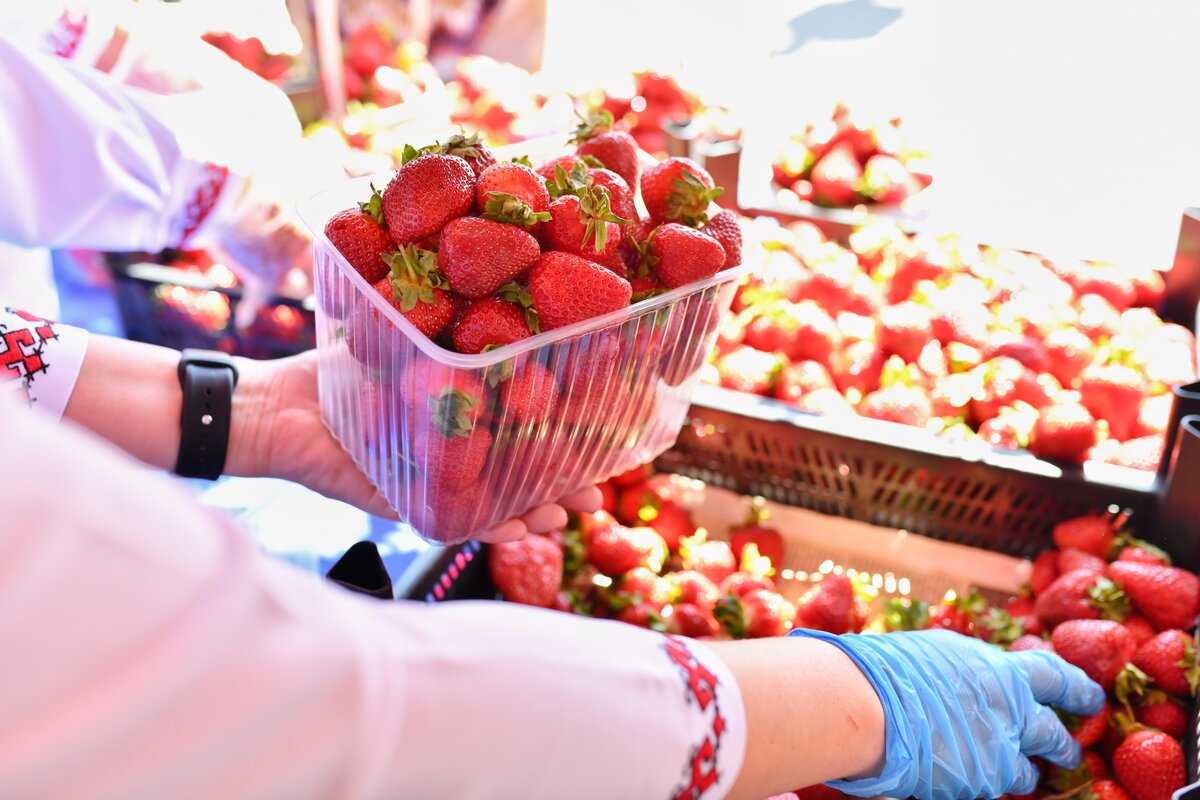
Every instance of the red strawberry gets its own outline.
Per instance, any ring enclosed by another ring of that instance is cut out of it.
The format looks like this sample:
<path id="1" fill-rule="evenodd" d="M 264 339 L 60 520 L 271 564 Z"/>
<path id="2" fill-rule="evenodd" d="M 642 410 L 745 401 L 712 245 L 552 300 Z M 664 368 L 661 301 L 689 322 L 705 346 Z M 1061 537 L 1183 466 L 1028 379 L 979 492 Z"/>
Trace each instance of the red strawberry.
<path id="1" fill-rule="evenodd" d="M 581 197 L 566 194 L 553 201 L 549 208 L 551 219 L 543 224 L 542 234 L 549 249 L 561 251 L 597 261 L 605 259 L 615 253 L 621 238 L 620 218 L 610 211 L 608 193 L 593 189 L 584 189 Z"/>
<path id="2" fill-rule="evenodd" d="M 1114 781 L 1110 780 L 1098 780 L 1093 782 L 1090 788 L 1090 797 L 1084 800 L 1132 800 L 1129 794 L 1118 784 Z"/>
<path id="3" fill-rule="evenodd" d="M 467 213 L 474 202 L 475 175 L 467 162 L 455 156 L 431 154 L 418 157 L 404 164 L 388 184 L 382 195 L 383 210 L 389 232 L 397 244 L 405 245 L 438 233 L 448 222 Z"/>
<path id="4" fill-rule="evenodd" d="M 538 174 L 525 165 L 513 162 L 503 162 L 489 167 L 480 175 L 476 190 L 476 206 L 487 218 L 519 225 L 528 229 L 549 219 L 548 213 L 550 198 L 544 182 Z"/>
<path id="5" fill-rule="evenodd" d="M 652 630 L 661 631 L 666 630 L 661 614 L 663 608 L 648 602 L 642 602 L 625 606 L 617 614 L 616 619 L 625 623 Z"/>
<path id="6" fill-rule="evenodd" d="M 488 555 L 488 564 L 493 583 L 506 601 L 548 608 L 555 606 L 563 572 L 563 548 L 545 536 L 531 535 L 517 541 L 491 545 Z"/>
<path id="7" fill-rule="evenodd" d="M 1117 749 L 1113 758 L 1113 769 L 1121 784 L 1128 788 L 1134 800 L 1171 800 L 1174 793 L 1185 786 L 1185 766 L 1183 750 L 1177 741 L 1163 732 L 1135 731 L 1129 735 Z"/>
<path id="8" fill-rule="evenodd" d="M 899 254 L 899 259 L 887 293 L 889 302 L 897 303 L 909 298 L 918 283 L 925 280 L 936 281 L 950 270 L 950 256 L 939 242 L 931 237 L 919 236 L 911 240 L 911 252 Z M 975 344 L 970 339 L 953 338 L 971 344 Z"/>
<path id="9" fill-rule="evenodd" d="M 629 306 L 632 293 L 629 283 L 602 266 L 575 255 L 561 252 L 543 253 L 530 270 L 529 290 L 543 330 L 548 330 L 565 326 Z"/>
<path id="10" fill-rule="evenodd" d="M 929 628 L 950 630 L 963 635 L 976 635 L 976 621 L 986 609 L 986 604 L 978 594 L 972 593 L 966 597 L 956 597 L 951 600 L 945 600 L 929 608 Z"/>
<path id="11" fill-rule="evenodd" d="M 718 359 L 716 366 L 722 387 L 753 394 L 770 395 L 781 371 L 787 361 L 782 355 L 763 352 L 750 347 L 740 346 Z"/>
<path id="12" fill-rule="evenodd" d="M 492 296 L 472 301 L 453 328 L 452 336 L 455 349 L 462 353 L 475 354 L 482 352 L 486 349 L 499 347 L 529 337 L 531 333 L 526 314 L 520 307 L 499 297 Z"/>
<path id="13" fill-rule="evenodd" d="M 477 179 L 490 167 L 496 164 L 496 158 L 478 133 L 467 135 L 461 133 L 452 135 L 443 143 L 438 146 L 437 151 L 445 155 L 456 156 L 462 159 L 468 163 Z"/>
<path id="14" fill-rule="evenodd" d="M 1082 403 L 1095 418 L 1107 420 L 1113 437 L 1119 440 L 1129 439 L 1144 395 L 1143 380 L 1135 369 L 1118 364 L 1110 364 L 1103 366 L 1094 365 L 1085 370 L 1081 376 L 1079 389 Z"/>
<path id="15" fill-rule="evenodd" d="M 1012 415 L 1002 417 L 996 417 L 984 421 L 979 427 L 978 432 L 979 438 L 998 448 L 1017 449 L 1022 447 L 1023 435 L 1023 429 Z M 951 416 L 944 413 L 935 406 L 935 415 L 940 416 Z"/>
<path id="16" fill-rule="evenodd" d="M 1053 551 L 1047 551 L 1040 554 L 1033 560 L 1030 584 L 1034 595 L 1040 595 L 1059 575 L 1057 553 Z"/>
<path id="17" fill-rule="evenodd" d="M 1052 535 L 1055 545 L 1063 550 L 1072 549 L 1088 553 L 1101 558 L 1108 558 L 1111 551 L 1114 538 L 1112 523 L 1108 518 L 1102 515 L 1086 515 L 1055 524 Z"/>
<path id="18" fill-rule="evenodd" d="M 878 338 L 880 346 L 886 355 L 898 355 L 907 362 L 914 363 L 918 360 L 925 345 L 934 339 L 930 312 L 926 307 L 913 302 L 905 302 L 886 308 L 880 313 Z"/>
<path id="19" fill-rule="evenodd" d="M 396 248 L 383 224 L 382 199 L 378 192 L 374 192 L 368 203 L 361 203 L 358 208 L 345 210 L 333 216 L 325 226 L 324 232 L 334 246 L 369 284 L 374 284 L 383 279 L 389 272 L 388 266 L 380 257 Z"/>
<path id="20" fill-rule="evenodd" d="M 605 481 L 597 484 L 597 488 L 601 493 L 602 498 L 601 505 L 601 509 L 611 514 L 614 513 L 616 507 L 617 493 L 615 485 L 610 481 Z"/>
<path id="21" fill-rule="evenodd" d="M 703 606 L 711 609 L 712 606 L 722 594 L 715 583 L 701 573 L 691 570 L 683 570 L 669 574 L 668 579 L 672 586 L 675 597 L 674 602 L 678 604 L 690 604 Z"/>
<path id="22" fill-rule="evenodd" d="M 836 322 L 816 303 L 808 300 L 797 303 L 785 304 L 780 308 L 786 334 L 783 350 L 791 361 L 811 360 L 826 365 L 831 364 L 835 352 L 841 344 L 842 337 Z"/>
<path id="23" fill-rule="evenodd" d="M 600 162 L 606 168 L 621 176 L 630 188 L 637 188 L 640 168 L 637 143 L 628 132 L 613 130 L 613 115 L 605 109 L 594 114 L 577 127 L 573 139 L 577 144 L 577 155 L 582 156 L 589 156 Z"/>
<path id="24" fill-rule="evenodd" d="M 492 445 L 493 436 L 486 427 L 477 426 L 466 432 L 460 430 L 440 431 L 436 429 L 416 432 L 413 446 L 413 451 L 419 464 L 424 465 L 428 484 L 444 491 L 461 489 L 476 481 L 482 471 Z"/>
<path id="25" fill-rule="evenodd" d="M 1019 361 L 1008 357 L 999 357 L 981 364 L 972 371 L 972 378 L 979 381 L 979 387 L 973 394 L 970 406 L 972 420 L 980 423 L 998 416 L 1001 409 L 1019 401 L 1027 403 L 1036 408 L 1045 407 L 1050 401 L 1045 389 L 1041 387 L 1035 373 Z"/>
<path id="26" fill-rule="evenodd" d="M 1158 687 L 1172 694 L 1185 697 L 1194 696 L 1200 683 L 1200 667 L 1196 662 L 1195 647 L 1192 638 L 1181 630 L 1171 629 L 1158 634 L 1139 646 L 1133 657 L 1133 663 L 1150 677 Z"/>
<path id="27" fill-rule="evenodd" d="M 653 473 L 653 468 L 649 463 L 632 468 L 611 478 L 611 482 L 622 489 L 641 483 L 648 479 Z"/>
<path id="28" fill-rule="evenodd" d="M 731 545 L 736 558 L 740 561 L 744 550 L 750 544 L 754 544 L 758 549 L 760 555 L 768 558 L 773 566 L 782 564 L 785 544 L 782 536 L 777 530 L 766 527 L 759 523 L 752 521 L 731 531 Z"/>
<path id="29" fill-rule="evenodd" d="M 1095 345 L 1087 335 L 1075 328 L 1064 327 L 1053 330 L 1045 337 L 1044 344 L 1050 373 L 1065 387 L 1071 388 L 1083 372 L 1091 363 L 1094 357 Z"/>
<path id="30" fill-rule="evenodd" d="M 822 785 L 809 787 L 800 789 L 793 793 L 791 798 L 788 794 L 781 795 L 767 800 L 843 800 L 846 796 L 838 790 Z"/>
<path id="31" fill-rule="evenodd" d="M 626 573 L 640 566 L 645 566 L 655 572 L 660 571 L 667 554 L 665 544 L 657 533 L 649 528 L 626 528 L 617 524 L 595 530 L 587 540 L 587 560 L 603 573 L 612 577 Z"/>
<path id="32" fill-rule="evenodd" d="M 634 222 L 639 219 L 638 212 L 635 204 L 633 192 L 625 180 L 615 172 L 607 169 L 589 169 L 586 174 L 586 179 L 592 186 L 602 188 L 608 192 L 610 210 L 618 217 L 627 221 L 622 227 L 622 241 L 629 241 L 629 229 Z"/>
<path id="33" fill-rule="evenodd" d="M 726 253 L 718 241 L 696 230 L 673 222 L 658 227 L 649 241 L 649 263 L 659 279 L 669 290 L 705 279 L 717 273 L 724 265 Z"/>
<path id="34" fill-rule="evenodd" d="M 1036 615 L 1051 627 L 1070 620 L 1109 618 L 1123 619 L 1128 610 L 1128 601 L 1121 589 L 1101 573 L 1088 570 L 1081 570 L 1060 576 L 1038 596 L 1035 605 Z"/>
<path id="35" fill-rule="evenodd" d="M 1118 561 L 1109 565 L 1107 575 L 1121 585 L 1137 609 L 1159 630 L 1193 628 L 1200 610 L 1200 578 L 1190 572 L 1172 567 Z"/>
<path id="36" fill-rule="evenodd" d="M 684 569 L 697 572 L 708 578 L 715 584 L 720 584 L 738 568 L 731 548 L 727 542 L 716 540 L 685 540 L 680 547 Z"/>
<path id="37" fill-rule="evenodd" d="M 1006 334 L 993 337 L 985 353 L 985 360 L 989 360 L 1002 357 L 1014 359 L 1036 373 L 1042 373 L 1048 369 L 1049 359 L 1044 345 L 1037 339 L 1031 336 L 1023 335 Z"/>
<path id="38" fill-rule="evenodd" d="M 855 597 L 853 584 L 850 578 L 844 574 L 832 573 L 825 576 L 823 580 L 805 594 L 797 603 L 797 611 L 794 623 L 795 627 L 819 630 L 834 634 L 842 634 L 855 631 Z"/>
<path id="39" fill-rule="evenodd" d="M 1082 748 L 1089 748 L 1097 744 L 1102 738 L 1108 728 L 1111 711 L 1111 707 L 1106 699 L 1100 713 L 1089 717 L 1081 717 L 1063 712 L 1058 712 L 1072 737 L 1079 743 Z"/>
<path id="40" fill-rule="evenodd" d="M 558 399 L 558 387 L 553 373 L 539 364 L 527 363 L 517 370 L 503 383 L 500 393 L 500 403 L 516 422 L 540 422 L 549 416 Z"/>
<path id="41" fill-rule="evenodd" d="M 725 260 L 721 269 L 728 269 L 741 264 L 742 260 L 741 256 L 743 237 L 736 213 L 729 210 L 723 210 L 711 218 L 701 230 L 722 245 L 725 255 Z"/>
<path id="42" fill-rule="evenodd" d="M 720 625 L 715 616 L 711 605 L 702 605 L 686 603 L 675 605 L 665 620 L 667 633 L 694 638 L 713 637 L 720 631 Z"/>
<path id="43" fill-rule="evenodd" d="M 488 399 L 484 382 L 477 373 L 442 366 L 436 362 L 423 361 L 401 379 L 399 388 L 402 401 L 409 410 L 418 414 L 432 415 L 434 424 L 444 430 L 453 430 L 452 423 L 461 431 L 467 431 L 487 411 Z"/>
<path id="44" fill-rule="evenodd" d="M 1131 282 L 1118 268 L 1099 265 L 1091 265 L 1074 280 L 1076 292 L 1080 295 L 1093 294 L 1104 298 L 1119 311 L 1124 310 L 1130 306 L 1136 298 L 1136 291 Z"/>
<path id="45" fill-rule="evenodd" d="M 464 217 L 452 221 L 442 230 L 437 260 L 442 272 L 454 290 L 465 297 L 477 298 L 489 295 L 531 267 L 542 252 L 533 236 L 516 226 L 478 218 Z"/>
<path id="46" fill-rule="evenodd" d="M 1171 566 L 1170 557 L 1159 548 L 1144 542 L 1140 542 L 1122 548 L 1115 560 L 1163 566 Z"/>
<path id="47" fill-rule="evenodd" d="M 695 534 L 696 527 L 689 514 L 681 507 L 672 501 L 663 499 L 657 506 L 655 513 L 646 523 L 660 534 L 672 552 L 677 551 L 682 540 Z"/>
<path id="48" fill-rule="evenodd" d="M 1009 652 L 1017 652 L 1033 650 L 1044 650 L 1049 652 L 1053 652 L 1053 648 L 1050 642 L 1038 636 L 1027 634 L 1021 636 L 1012 643 L 1009 648 Z"/>
<path id="49" fill-rule="evenodd" d="M 672 586 L 667 579 L 657 574 L 646 567 L 640 565 L 622 576 L 617 584 L 618 596 L 623 595 L 627 597 L 637 596 L 636 602 L 647 602 L 657 607 L 661 608 L 669 603 Z"/>
<path id="50" fill-rule="evenodd" d="M 1107 562 L 1098 556 L 1075 549 L 1068 549 L 1058 552 L 1058 569 L 1061 574 L 1082 570 L 1099 573 L 1104 571 Z"/>
<path id="51" fill-rule="evenodd" d="M 408 246 L 395 253 L 383 256 L 392 273 L 374 285 L 374 289 L 397 309 L 419 330 L 431 339 L 436 338 L 449 323 L 454 312 L 454 305 L 448 292 L 443 289 L 443 279 L 436 269 L 434 253 Z"/>
<path id="52" fill-rule="evenodd" d="M 1138 701 L 1134 709 L 1135 719 L 1137 723 L 1163 732 L 1175 739 L 1182 739 L 1189 726 L 1188 714 L 1180 704 L 1164 692 L 1152 690 Z"/>
<path id="53" fill-rule="evenodd" d="M 561 167 L 564 173 L 570 174 L 576 168 L 586 171 L 587 165 L 578 155 L 564 155 L 556 158 L 539 167 L 534 171 L 546 181 L 555 181 L 557 170 Z"/>
<path id="54" fill-rule="evenodd" d="M 673 221 L 688 226 L 702 225 L 706 222 L 708 209 L 713 200 L 722 192 L 715 188 L 711 176 L 701 167 L 690 159 L 676 157 L 667 159 L 645 170 L 641 180 L 641 191 L 644 204 L 652 219 L 659 223 Z"/>
<path id="55" fill-rule="evenodd" d="M 862 201 L 858 189 L 863 177 L 862 170 L 849 145 L 839 144 L 831 149 L 812 167 L 810 179 L 813 187 L 814 203 L 831 207 L 844 207 L 851 206 Z"/>
<path id="56" fill-rule="evenodd" d="M 769 577 L 762 575 L 756 575 L 746 572 L 738 571 L 730 575 L 721 583 L 719 596 L 731 595 L 739 598 L 755 591 L 762 590 L 777 592 L 777 587 Z"/>
<path id="57" fill-rule="evenodd" d="M 1096 440 L 1095 421 L 1087 409 L 1080 405 L 1067 403 L 1057 403 L 1042 410 L 1034 426 L 1029 445 L 1030 452 L 1042 458 L 1073 463 L 1082 463 Z"/>
<path id="58" fill-rule="evenodd" d="M 822 416 L 852 416 L 856 413 L 853 408 L 841 393 L 835 389 L 817 389 L 805 395 L 795 404 L 797 409 Z"/>
<path id="59" fill-rule="evenodd" d="M 1136 645 L 1140 647 L 1146 642 L 1153 638 L 1156 634 L 1154 627 L 1143 617 L 1134 613 L 1123 623 L 1130 632 L 1134 639 Z"/>
<path id="60" fill-rule="evenodd" d="M 924 427 L 933 416 L 932 404 L 927 393 L 922 389 L 897 383 L 871 393 L 864 398 L 857 411 L 863 416 L 913 426 Z"/>
<path id="61" fill-rule="evenodd" d="M 874 391 L 879 385 L 886 358 L 875 342 L 867 341 L 859 341 L 833 353 L 830 359 L 830 371 L 839 389 L 844 392 L 854 389 L 864 394 Z"/>
<path id="62" fill-rule="evenodd" d="M 829 389 L 834 388 L 833 380 L 828 371 L 822 364 L 812 360 L 804 360 L 786 366 L 780 375 L 775 390 L 775 395 L 778 399 L 793 403 L 808 393 L 822 388 Z"/>
<path id="63" fill-rule="evenodd" d="M 728 596 L 721 599 L 716 605 L 714 612 L 716 618 L 733 638 L 763 638 L 784 636 L 791 627 L 791 621 L 796 612 L 794 607 L 778 593 L 759 589 L 747 593 L 742 597 Z"/>
<path id="64" fill-rule="evenodd" d="M 869 157 L 863 168 L 862 193 L 877 204 L 889 205 L 901 202 L 921 188 L 901 162 L 890 155 L 879 154 Z"/>
<path id="65" fill-rule="evenodd" d="M 1120 314 L 1105 298 L 1090 294 L 1080 297 L 1078 302 L 1079 308 L 1077 327 L 1095 342 L 1114 335 L 1120 329 Z"/>
<path id="66" fill-rule="evenodd" d="M 1132 638 L 1126 629 L 1118 623 L 1108 620 L 1086 619 L 1074 619 L 1062 623 L 1053 630 L 1051 641 L 1055 652 L 1067 661 L 1082 669 L 1087 675 L 1107 690 L 1111 690 L 1117 675 L 1133 655 L 1134 649 Z"/>

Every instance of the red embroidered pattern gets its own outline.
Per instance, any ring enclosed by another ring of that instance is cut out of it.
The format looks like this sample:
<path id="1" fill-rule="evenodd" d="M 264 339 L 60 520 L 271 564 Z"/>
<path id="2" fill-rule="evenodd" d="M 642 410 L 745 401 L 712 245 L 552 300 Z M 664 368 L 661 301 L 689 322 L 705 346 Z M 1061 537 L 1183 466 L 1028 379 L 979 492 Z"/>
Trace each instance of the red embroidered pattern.
<path id="1" fill-rule="evenodd" d="M 22 380 L 26 402 L 32 402 L 31 386 L 37 375 L 45 373 L 50 366 L 44 355 L 45 342 L 58 339 L 53 322 L 18 310 L 5 308 L 4 312 L 23 320 L 37 324 L 31 327 L 21 327 L 10 330 L 0 321 L 0 382 L 11 380 Z"/>
<path id="2" fill-rule="evenodd" d="M 702 712 L 710 712 L 711 720 L 710 727 L 703 741 L 693 749 L 689 759 L 689 773 L 688 782 L 673 792 L 671 800 L 697 800 L 718 783 L 720 776 L 717 767 L 717 757 L 725 726 L 717 695 L 718 677 L 697 660 L 683 640 L 673 636 L 665 636 L 665 647 L 670 658 L 680 669 L 686 683 L 688 702 L 695 701 Z"/>
<path id="3" fill-rule="evenodd" d="M 208 163 L 205 169 L 205 177 L 194 191 L 184 210 L 184 222 L 180 239 L 180 245 L 184 244 L 199 228 L 212 211 L 228 179 L 228 168 Z"/>
<path id="4" fill-rule="evenodd" d="M 47 34 L 47 41 L 56 56 L 70 58 L 75 54 L 82 39 L 87 26 L 88 18 L 85 12 L 78 19 L 74 18 L 65 9 L 56 21 L 54 29 Z"/>

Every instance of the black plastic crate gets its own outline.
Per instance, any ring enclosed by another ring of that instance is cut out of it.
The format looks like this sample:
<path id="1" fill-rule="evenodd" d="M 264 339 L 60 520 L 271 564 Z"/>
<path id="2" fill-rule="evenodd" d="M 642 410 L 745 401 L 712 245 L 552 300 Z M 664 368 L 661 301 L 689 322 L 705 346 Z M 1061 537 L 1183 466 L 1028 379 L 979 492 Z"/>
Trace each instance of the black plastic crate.
<path id="1" fill-rule="evenodd" d="M 271 359 L 295 354 L 315 347 L 315 315 L 311 299 L 273 297 L 260 309 L 252 323 L 244 329 L 236 329 L 233 323 L 243 296 L 241 288 L 219 286 L 199 272 L 184 270 L 161 264 L 142 254 L 107 254 L 106 261 L 114 282 L 114 293 L 127 338 L 177 349 L 199 348 L 259 359 Z"/>

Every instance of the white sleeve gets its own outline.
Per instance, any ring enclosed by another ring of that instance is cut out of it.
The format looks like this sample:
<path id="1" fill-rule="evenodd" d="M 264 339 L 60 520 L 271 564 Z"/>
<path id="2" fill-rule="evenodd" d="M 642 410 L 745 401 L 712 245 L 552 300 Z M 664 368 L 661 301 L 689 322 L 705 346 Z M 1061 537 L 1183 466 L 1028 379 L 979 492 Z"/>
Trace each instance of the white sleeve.
<path id="1" fill-rule="evenodd" d="M 0 34 L 0 152 L 5 153 L 5 166 L 0 171 L 0 193 L 11 201 L 0 205 L 0 238 L 24 246 L 74 247 L 103 250 L 157 250 L 182 244 L 234 207 L 242 183 L 230 170 L 232 132 L 212 133 L 214 122 L 201 123 L 215 100 L 197 92 L 184 97 L 162 97 L 125 87 L 100 72 L 19 46 Z"/>
<path id="2" fill-rule="evenodd" d="M 61 419 L 82 365 L 89 336 L 85 330 L 62 324 L 19 310 L 0 305 L 0 395 L 15 394 L 20 402 L 56 420 Z"/>
<path id="3" fill-rule="evenodd" d="M 14 797 L 481 798 L 549 797 L 708 800 L 725 796 L 741 767 L 746 726 L 740 692 L 721 662 L 703 646 L 623 625 L 496 603 L 430 605 L 361 599 L 312 579 L 258 552 L 245 534 L 201 508 L 177 485 L 135 466 L 115 450 L 67 425 L 52 428 L 33 415 L 7 414 L 0 396 L 0 441 L 4 441 L 5 480 L 0 482 L 0 652 L 4 652 L 4 679 L 0 684 L 0 785 Z"/>

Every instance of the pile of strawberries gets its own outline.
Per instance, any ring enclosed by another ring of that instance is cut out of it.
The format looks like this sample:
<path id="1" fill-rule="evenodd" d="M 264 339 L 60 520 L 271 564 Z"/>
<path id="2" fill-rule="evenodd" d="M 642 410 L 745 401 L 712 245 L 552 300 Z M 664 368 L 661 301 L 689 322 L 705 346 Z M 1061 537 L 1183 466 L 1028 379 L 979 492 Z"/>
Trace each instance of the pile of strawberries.
<path id="1" fill-rule="evenodd" d="M 803 131 L 791 135 L 779 149 L 772 164 L 772 178 L 775 185 L 799 199 L 824 207 L 845 208 L 864 204 L 883 205 L 899 204 L 929 185 L 932 181 L 925 159 L 908 148 L 901 120 L 897 117 L 878 124 L 867 124 L 856 117 L 845 104 L 837 104 L 830 119 L 807 125 Z"/>
<path id="2" fill-rule="evenodd" d="M 994 607 L 976 592 L 963 596 L 951 593 L 934 605 L 906 598 L 884 600 L 858 579 L 836 569 L 822 576 L 794 601 L 773 579 L 774 566 L 784 563 L 786 541 L 781 533 L 765 524 L 760 504 L 753 504 L 751 516 L 724 538 L 709 538 L 659 484 L 650 481 L 650 469 L 640 467 L 601 485 L 605 500 L 602 512 L 574 517 L 566 531 L 490 547 L 489 564 L 493 582 L 506 600 L 624 622 L 677 635 L 719 639 L 782 636 L 795 626 L 835 633 L 943 629 L 976 637 L 1012 651 L 1039 649 L 1055 652 L 1084 671 L 1111 693 L 1109 703 L 1098 717 L 1082 719 L 1061 715 L 1085 753 L 1079 769 L 1069 771 L 1042 764 L 1043 785 L 1031 798 L 1068 797 L 1085 800 L 1167 800 L 1184 782 L 1185 764 L 1179 741 L 1186 735 L 1200 673 L 1196 663 L 1195 622 L 1200 610 L 1200 577 L 1172 566 L 1165 552 L 1122 531 L 1106 516 L 1085 516 L 1062 522 L 1053 529 L 1055 546 L 1032 562 L 1031 581 L 1020 595 Z M 824 786 L 796 792 L 801 800 L 842 797 Z"/>
<path id="3" fill-rule="evenodd" d="M 813 223 L 796 222 L 769 235 L 767 265 L 743 285 L 717 343 L 715 367 L 705 379 L 729 388 L 774 397 L 806 411 L 824 414 L 853 414 L 926 428 L 942 434 L 1008 448 L 1026 447 L 1040 457 L 1066 462 L 1099 461 L 1152 470 L 1158 465 L 1172 404 L 1169 388 L 1196 378 L 1196 341 L 1190 330 L 1157 317 L 1166 290 L 1161 273 L 1096 263 L 1055 261 L 1012 249 L 981 247 L 953 236 L 910 235 L 883 221 L 853 231 L 844 245 L 830 240 Z"/>

